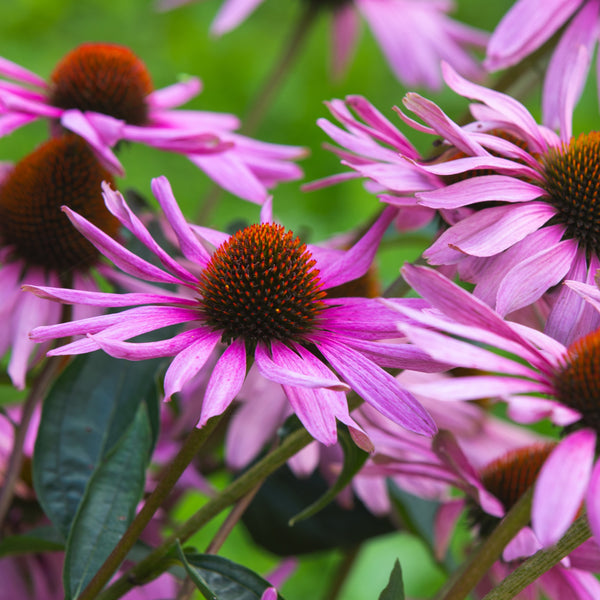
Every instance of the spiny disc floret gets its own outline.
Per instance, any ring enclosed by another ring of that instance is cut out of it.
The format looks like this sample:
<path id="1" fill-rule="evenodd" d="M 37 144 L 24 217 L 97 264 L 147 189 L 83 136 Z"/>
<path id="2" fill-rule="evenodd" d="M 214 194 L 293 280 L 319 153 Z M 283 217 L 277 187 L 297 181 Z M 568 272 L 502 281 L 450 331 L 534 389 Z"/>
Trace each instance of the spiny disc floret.
<path id="1" fill-rule="evenodd" d="M 261 224 L 251 226 L 238 232 L 217 249 L 202 276 L 200 286 L 202 313 L 208 324 L 216 330 L 221 330 L 223 341 L 228 342 L 240 338 L 250 345 L 260 342 L 268 343 L 276 340 L 284 343 L 305 341 L 305 335 L 313 330 L 318 316 L 324 305 L 321 301 L 325 294 L 322 290 L 318 270 L 314 268 L 316 262 L 304 244 L 291 232 L 276 224 Z"/>
<path id="2" fill-rule="evenodd" d="M 144 125 L 148 118 L 148 108 L 146 97 L 153 89 L 152 80 L 143 62 L 128 48 L 114 44 L 100 43 L 89 43 L 81 45 L 66 55 L 51 74 L 49 100 L 52 105 L 60 108 L 99 112 L 124 121 L 133 125 Z"/>
<path id="3" fill-rule="evenodd" d="M 590 427 L 600 433 L 600 329 L 577 340 L 569 347 L 562 366 L 557 370 L 554 376 L 554 385 L 557 392 L 557 399 L 564 404 L 580 412 L 582 416 L 580 425 Z"/>
<path id="4" fill-rule="evenodd" d="M 61 209 L 64 204 L 85 217 L 108 234 L 114 236 L 118 230 L 118 222 L 107 210 L 101 195 L 101 181 L 112 182 L 112 177 L 100 164 L 93 152 L 84 140 L 73 133 L 47 141 L 19 162 L 0 187 L 0 236 L 3 244 L 12 247 L 16 258 L 23 259 L 29 264 L 59 271 L 87 268 L 97 260 L 98 252 L 94 246 L 75 229 Z"/>
<path id="5" fill-rule="evenodd" d="M 546 180 L 545 187 L 549 195 L 549 201 L 560 212 L 554 220 L 567 226 L 566 237 L 576 239 L 581 246 L 589 252 L 600 254 L 600 132 L 591 132 L 571 139 L 570 143 L 559 149 L 554 149 L 545 157 L 544 162 Z"/>

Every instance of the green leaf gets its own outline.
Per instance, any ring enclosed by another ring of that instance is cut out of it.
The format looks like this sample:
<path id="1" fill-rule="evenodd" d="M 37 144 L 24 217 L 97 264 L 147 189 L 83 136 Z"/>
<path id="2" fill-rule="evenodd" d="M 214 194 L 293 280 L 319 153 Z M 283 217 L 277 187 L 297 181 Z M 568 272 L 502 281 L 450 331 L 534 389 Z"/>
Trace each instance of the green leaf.
<path id="1" fill-rule="evenodd" d="M 434 530 L 435 516 L 439 507 L 439 503 L 435 501 L 423 499 L 408 493 L 398 487 L 392 480 L 388 479 L 388 489 L 389 495 L 404 527 L 423 541 L 429 549 L 433 551 L 434 543 Z"/>
<path id="2" fill-rule="evenodd" d="M 26 534 L 10 536 L 2 539 L 0 542 L 0 558 L 6 556 L 11 556 L 32 553 L 38 553 L 64 550 L 64 540 L 58 530 L 52 526 L 46 526 L 30 530 Z"/>
<path id="3" fill-rule="evenodd" d="M 90 480 L 83 500 L 73 521 L 66 549 L 63 579 L 67 600 L 78 596 L 111 552 L 133 519 L 137 505 L 143 494 L 146 468 L 149 462 L 152 443 L 152 433 L 146 405 L 141 403 L 132 424 L 121 440 L 98 468 Z"/>
<path id="4" fill-rule="evenodd" d="M 398 559 L 396 559 L 387 585 L 380 595 L 378 600 L 405 600 L 404 588 L 401 568 Z"/>
<path id="5" fill-rule="evenodd" d="M 344 454 L 344 464 L 341 473 L 333 486 L 315 502 L 310 505 L 305 509 L 290 519 L 290 525 L 292 526 L 299 521 L 307 518 L 313 515 L 322 509 L 334 499 L 342 489 L 343 489 L 349 484 L 353 477 L 360 469 L 368 457 L 368 453 L 356 446 L 349 433 L 347 427 L 338 427 L 338 440 L 342 447 Z"/>
<path id="6" fill-rule="evenodd" d="M 199 571 L 190 565 L 178 540 L 177 541 L 176 548 L 179 559 L 183 565 L 188 575 L 192 581 L 200 591 L 206 600 L 218 600 L 217 595 L 209 588 L 207 583 L 204 580 Z"/>
<path id="7" fill-rule="evenodd" d="M 134 362 L 118 360 L 99 351 L 74 359 L 54 384 L 45 400 L 33 460 L 33 481 L 38 498 L 47 515 L 67 539 L 71 524 L 84 495 L 87 484 L 101 461 L 114 447 L 131 424 L 142 401 L 147 401 L 150 414 L 156 413 L 152 406 L 156 401 L 154 374 L 160 364 L 158 360 Z M 158 420 L 154 415 L 150 422 Z"/>
<path id="8" fill-rule="evenodd" d="M 192 578 L 192 571 L 197 579 L 191 578 L 195 581 L 200 580 L 207 591 L 199 587 L 207 600 L 259 600 L 266 589 L 272 587 L 270 583 L 249 569 L 222 557 L 208 554 L 192 553 L 185 553 L 182 562 Z M 284 600 L 282 596 L 278 593 L 278 600 Z"/>

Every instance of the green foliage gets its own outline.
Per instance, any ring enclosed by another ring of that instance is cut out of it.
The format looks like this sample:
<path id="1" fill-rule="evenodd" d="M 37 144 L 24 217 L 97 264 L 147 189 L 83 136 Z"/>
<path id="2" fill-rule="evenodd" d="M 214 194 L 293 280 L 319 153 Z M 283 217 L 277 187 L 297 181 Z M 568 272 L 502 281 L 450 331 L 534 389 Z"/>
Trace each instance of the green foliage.
<path id="1" fill-rule="evenodd" d="M 178 556 L 189 576 L 207 600 L 260 600 L 263 593 L 271 584 L 246 567 L 216 555 L 193 553 L 185 553 L 178 543 Z M 278 594 L 278 600 L 284 600 L 282 596 Z"/>
<path id="2" fill-rule="evenodd" d="M 405 598 L 401 566 L 398 560 L 396 559 L 394 566 L 390 574 L 390 578 L 388 584 L 379 596 L 379 600 L 404 600 Z"/>
<path id="3" fill-rule="evenodd" d="M 363 465 L 368 457 L 368 453 L 358 447 L 352 439 L 346 426 L 340 426 L 338 429 L 338 440 L 344 452 L 344 462 L 341 473 L 335 483 L 317 500 L 289 520 L 290 526 L 294 526 L 298 522 L 314 515 L 321 510 L 335 498 L 351 481 L 354 476 L 360 469 Z"/>
<path id="4" fill-rule="evenodd" d="M 155 360 L 132 363 L 115 359 L 100 352 L 76 358 L 59 377 L 45 400 L 33 459 L 33 476 L 35 489 L 44 511 L 67 539 L 72 522 L 85 495 L 88 483 L 102 463 L 121 440 L 135 418 L 141 403 L 146 405 L 146 416 L 151 427 L 151 449 L 157 436 L 157 402 L 154 375 L 159 363 Z"/>
<path id="5" fill-rule="evenodd" d="M 85 495 L 73 520 L 67 542 L 63 577 L 66 596 L 66 600 L 77 597 L 103 563 L 126 530 L 135 515 L 135 509 L 143 494 L 145 479 L 145 472 L 150 460 L 152 444 L 152 432 L 147 409 L 145 403 L 140 403 L 135 418 L 124 435 L 95 471 L 87 486 Z"/>

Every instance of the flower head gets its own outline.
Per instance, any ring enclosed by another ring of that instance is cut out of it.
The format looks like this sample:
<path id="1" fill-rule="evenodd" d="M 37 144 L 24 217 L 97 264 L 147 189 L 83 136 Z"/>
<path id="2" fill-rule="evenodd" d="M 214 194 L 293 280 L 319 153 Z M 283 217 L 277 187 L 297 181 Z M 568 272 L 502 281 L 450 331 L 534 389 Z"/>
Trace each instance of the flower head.
<path id="1" fill-rule="evenodd" d="M 289 161 L 305 156 L 305 149 L 266 143 L 233 133 L 239 126 L 239 120 L 233 115 L 190 110 L 182 111 L 172 110 L 199 94 L 201 83 L 194 77 L 160 90 L 154 90 L 151 77 L 145 65 L 129 48 L 110 43 L 86 43 L 75 48 L 58 63 L 47 82 L 33 73 L 6 59 L 0 57 L 0 75 L 12 81 L 0 80 L 0 135 L 5 135 L 26 124 L 40 118 L 50 119 L 55 130 L 66 129 L 76 133 L 86 140 L 111 172 L 122 175 L 124 171 L 113 150 L 120 141 L 138 142 L 163 150 L 183 154 L 227 191 L 254 202 L 263 203 L 267 196 L 266 188 L 301 176 L 300 169 Z"/>
<path id="2" fill-rule="evenodd" d="M 0 338 L 0 354 L 12 350 L 8 372 L 15 386 L 22 388 L 25 384 L 25 375 L 36 347 L 28 337 L 28 331 L 35 326 L 57 323 L 60 319 L 60 311 L 37 298 L 21 294 L 22 283 L 45 285 L 74 285 L 81 289 L 98 289 L 88 271 L 99 264 L 99 252 L 70 223 L 61 210 L 61 206 L 66 205 L 77 209 L 108 236 L 117 236 L 119 221 L 107 211 L 101 196 L 101 182 L 113 180 L 84 140 L 71 133 L 47 141 L 13 167 L 0 183 L 0 278 L 1 285 L 0 312 L 6 325 Z M 89 315 L 89 309 L 76 308 L 79 316 Z"/>
<path id="3" fill-rule="evenodd" d="M 532 513 L 533 530 L 542 546 L 550 546 L 557 542 L 573 521 L 585 498 L 589 521 L 596 540 L 600 540 L 600 507 L 597 500 L 600 489 L 600 464 L 595 465 L 597 436 L 599 432 L 598 407 L 600 403 L 600 334 L 597 330 L 577 340 L 567 347 L 538 331 L 503 319 L 482 302 L 431 269 L 405 266 L 403 272 L 406 279 L 436 310 L 419 312 L 395 303 L 397 310 L 413 320 L 413 324 L 400 324 L 401 329 L 413 343 L 426 349 L 433 358 L 477 371 L 481 374 L 458 377 L 452 381 L 439 381 L 411 387 L 415 393 L 440 397 L 450 401 L 497 397 L 509 403 L 509 416 L 522 422 L 533 422 L 547 416 L 570 433 L 560 441 L 544 463 L 536 483 Z M 502 352 L 503 356 L 481 346 L 482 343 Z"/>
<path id="4" fill-rule="evenodd" d="M 455 7 L 453 2 L 433 0 L 304 0 L 315 10 L 332 10 L 332 72 L 337 76 L 343 73 L 353 53 L 359 31 L 359 15 L 365 19 L 398 80 L 409 86 L 423 86 L 437 90 L 441 84 L 439 60 L 446 60 L 466 76 L 476 78 L 482 76 L 482 69 L 470 52 L 471 48 L 482 48 L 487 44 L 488 34 L 448 18 L 448 13 Z M 264 0 L 225 0 L 211 27 L 213 33 L 221 35 L 235 28 L 249 16 Z M 158 0 L 159 9 L 166 10 L 189 3 L 191 0 Z"/>
<path id="5" fill-rule="evenodd" d="M 432 264 L 456 265 L 462 278 L 477 283 L 475 293 L 503 314 L 528 306 L 565 279 L 590 280 L 600 264 L 596 232 L 600 225 L 597 198 L 600 191 L 597 175 L 598 137 L 595 131 L 572 138 L 569 109 L 563 113 L 561 136 L 536 123 L 524 106 L 509 96 L 468 82 L 444 65 L 445 80 L 453 90 L 462 95 L 480 101 L 470 107 L 475 121 L 462 128 L 453 122 L 433 103 L 415 94 L 407 95 L 404 104 L 426 122 L 428 132 L 442 136 L 450 149 L 431 162 L 419 164 L 424 171 L 445 179 L 446 183 L 440 189 L 417 192 L 418 201 L 424 206 L 437 209 L 467 209 L 466 216 L 448 227 L 424 254 Z M 575 320 L 583 309 L 584 302 L 565 286 L 550 299 L 551 309 L 546 331 L 564 343 L 572 342 Z"/>
<path id="6" fill-rule="evenodd" d="M 73 211 L 65 210 L 76 226 L 98 249 L 129 275 L 182 287 L 178 293 L 103 294 L 28 285 L 27 289 L 43 297 L 69 303 L 132 308 L 101 317 L 35 329 L 31 335 L 37 342 L 80 333 L 87 337 L 52 350 L 51 354 L 78 354 L 101 348 L 113 356 L 135 360 L 164 356 L 175 356 L 165 375 L 165 395 L 167 400 L 202 370 L 220 341 L 226 345 L 208 381 L 198 425 L 223 412 L 239 392 L 245 379 L 248 359 L 253 359 L 264 378 L 280 383 L 299 418 L 315 438 L 328 445 L 336 440 L 336 418 L 360 432 L 349 416 L 343 392 L 352 389 L 387 416 L 414 431 L 431 436 L 436 426 L 423 408 L 381 366 L 433 370 L 444 368 L 419 350 L 400 344 L 378 341 L 394 337 L 393 312 L 375 300 L 356 298 L 325 299 L 320 292 L 362 275 L 370 266 L 379 240 L 395 214 L 388 208 L 371 228 L 348 252 L 305 246 L 292 234 L 272 223 L 269 204 L 264 208 L 262 224 L 251 226 L 231 236 L 186 224 L 165 177 L 153 180 L 152 189 L 171 224 L 189 268 L 175 260 L 159 247 L 119 194 L 104 186 L 105 199 L 110 211 L 156 255 L 166 269 L 158 268 L 133 254 Z M 150 342 L 125 341 L 169 325 L 187 325 L 187 329 L 166 340 Z M 206 249 L 206 242 L 218 248 L 212 253 Z"/>

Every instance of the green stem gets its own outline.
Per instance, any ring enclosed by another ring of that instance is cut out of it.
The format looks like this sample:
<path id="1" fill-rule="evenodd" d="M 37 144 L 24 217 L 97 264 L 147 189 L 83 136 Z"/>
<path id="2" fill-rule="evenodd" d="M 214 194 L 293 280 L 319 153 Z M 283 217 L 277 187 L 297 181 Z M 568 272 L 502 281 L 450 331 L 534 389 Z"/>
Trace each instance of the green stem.
<path id="1" fill-rule="evenodd" d="M 484 600 L 507 600 L 514 597 L 522 590 L 554 566 L 563 558 L 592 536 L 586 516 L 585 515 L 577 519 L 557 544 L 548 550 L 541 550 L 529 558 L 485 596 Z"/>
<path id="2" fill-rule="evenodd" d="M 304 13 L 297 22 L 290 36 L 287 37 L 288 41 L 282 52 L 278 53 L 279 60 L 273 65 L 272 69 L 257 95 L 254 99 L 248 112 L 243 120 L 243 125 L 240 131 L 246 135 L 250 135 L 255 132 L 272 102 L 273 97 L 282 84 L 287 74 L 292 73 L 292 64 L 300 54 L 300 50 L 307 39 L 318 12 L 318 7 L 313 3 L 309 3 Z"/>
<path id="3" fill-rule="evenodd" d="M 15 488 L 22 467 L 24 452 L 24 444 L 35 409 L 44 397 L 59 368 L 65 357 L 60 356 L 48 358 L 34 382 L 27 398 L 24 403 L 20 421 L 15 431 L 12 451 L 0 494 L 0 531 L 11 505 Z"/>
<path id="4" fill-rule="evenodd" d="M 278 53 L 279 59 L 273 66 L 265 81 L 252 101 L 250 107 L 242 121 L 239 133 L 246 135 L 253 135 L 258 128 L 270 105 L 276 93 L 284 81 L 287 74 L 291 72 L 293 63 L 300 54 L 301 49 L 308 36 L 319 10 L 312 4 L 309 5 L 292 31 L 291 36 L 287 36 L 288 41 L 282 52 Z M 223 189 L 218 186 L 214 186 L 207 195 L 195 220 L 201 224 L 208 222 L 211 213 L 223 194 Z"/>
<path id="5" fill-rule="evenodd" d="M 247 494 L 261 481 L 272 473 L 300 450 L 309 444 L 313 439 L 305 429 L 299 429 L 285 438 L 281 444 L 230 484 L 215 498 L 211 500 L 200 509 L 189 519 L 178 527 L 174 531 L 165 541 L 143 560 L 131 569 L 97 597 L 97 600 L 116 600 L 136 586 L 147 582 L 159 576 L 168 566 L 165 559 L 178 539 L 182 544 L 214 517 Z"/>
<path id="6" fill-rule="evenodd" d="M 464 600 L 493 564 L 497 560 L 501 557 L 502 552 L 508 543 L 530 520 L 531 507 L 533 488 L 530 488 L 509 511 L 492 533 L 471 556 L 460 569 L 456 571 L 438 595 L 437 600 Z"/>
<path id="7" fill-rule="evenodd" d="M 185 470 L 213 431 L 219 421 L 219 417 L 212 417 L 205 426 L 199 429 L 194 428 L 185 441 L 180 451 L 166 470 L 163 476 L 117 545 L 85 589 L 79 597 L 79 600 L 91 600 L 99 594 L 117 570 L 156 512 L 162 505 Z"/>

